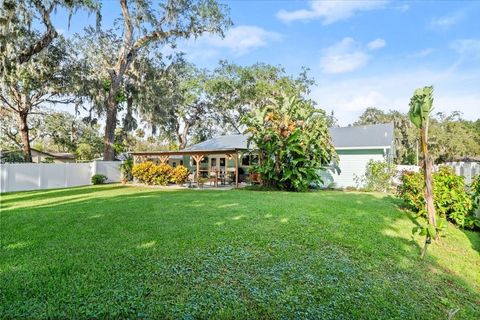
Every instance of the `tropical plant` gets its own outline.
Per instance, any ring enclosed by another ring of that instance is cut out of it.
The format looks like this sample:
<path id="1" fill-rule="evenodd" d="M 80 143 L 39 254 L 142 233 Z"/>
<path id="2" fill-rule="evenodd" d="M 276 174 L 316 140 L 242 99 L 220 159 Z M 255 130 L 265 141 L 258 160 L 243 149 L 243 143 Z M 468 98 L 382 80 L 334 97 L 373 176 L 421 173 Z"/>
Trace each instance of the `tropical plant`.
<path id="1" fill-rule="evenodd" d="M 123 162 L 120 166 L 120 167 L 122 174 L 122 178 L 126 180 L 126 181 L 130 181 L 133 180 L 133 176 L 132 169 L 134 165 L 133 157 L 129 155 Z"/>
<path id="2" fill-rule="evenodd" d="M 436 213 L 434 203 L 432 183 L 432 174 L 433 162 L 428 152 L 428 135 L 429 117 L 432 109 L 433 99 L 433 86 L 427 86 L 423 88 L 416 89 L 410 103 L 409 115 L 411 122 L 420 130 L 420 143 L 423 156 L 423 169 L 425 181 L 425 197 L 428 216 L 428 226 L 423 228 L 420 232 L 422 234 L 426 234 L 425 244 L 421 255 L 422 259 L 426 253 L 427 247 L 430 243 L 432 238 L 437 238 L 437 233 L 432 232 L 436 227 Z"/>
<path id="3" fill-rule="evenodd" d="M 254 167 L 254 171 L 260 174 L 262 182 L 266 187 L 275 187 L 279 189 L 293 191 L 304 191 L 314 182 L 321 180 L 319 170 L 323 169 L 337 159 L 337 156 L 330 137 L 327 125 L 327 119 L 323 110 L 314 108 L 313 104 L 295 94 L 290 95 L 278 94 L 266 104 L 258 106 L 244 118 L 244 122 L 247 126 L 247 131 L 250 135 L 249 144 L 254 144 L 259 151 L 259 164 Z"/>

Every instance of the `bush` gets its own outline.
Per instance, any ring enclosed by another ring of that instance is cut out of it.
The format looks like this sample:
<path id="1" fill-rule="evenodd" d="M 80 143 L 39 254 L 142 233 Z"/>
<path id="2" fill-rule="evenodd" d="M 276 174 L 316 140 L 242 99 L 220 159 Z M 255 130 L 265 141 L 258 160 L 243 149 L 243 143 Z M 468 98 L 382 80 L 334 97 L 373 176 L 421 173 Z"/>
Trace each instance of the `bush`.
<path id="1" fill-rule="evenodd" d="M 172 183 L 178 184 L 182 184 L 186 182 L 188 178 L 189 172 L 187 168 L 183 166 L 180 165 L 172 169 L 172 171 L 170 177 Z"/>
<path id="2" fill-rule="evenodd" d="M 139 182 L 147 184 L 163 185 L 167 185 L 170 180 L 170 174 L 173 168 L 167 164 L 163 164 L 157 165 L 150 161 L 149 161 L 134 165 L 132 168 L 132 174 Z"/>
<path id="3" fill-rule="evenodd" d="M 477 174 L 472 180 L 470 187 L 470 195 L 472 202 L 472 215 L 467 216 L 465 223 L 465 227 L 473 229 L 480 229 L 480 219 L 476 216 L 480 210 L 480 174 Z"/>
<path id="4" fill-rule="evenodd" d="M 107 180 L 108 179 L 105 175 L 99 174 L 94 174 L 96 175 L 92 176 L 91 181 L 93 185 L 104 184 Z"/>
<path id="5" fill-rule="evenodd" d="M 160 185 L 166 185 L 169 183 L 170 179 L 170 175 L 172 171 L 172 167 L 170 165 L 166 164 L 159 164 L 161 165 L 156 165 L 153 167 L 153 171 L 151 168 L 151 172 L 154 176 L 153 180 L 153 184 Z"/>
<path id="6" fill-rule="evenodd" d="M 471 212 L 472 206 L 472 202 L 465 188 L 464 177 L 456 175 L 450 167 L 443 166 L 438 171 L 433 173 L 433 183 L 434 203 L 437 213 L 441 217 L 446 218 L 458 225 L 464 227 L 467 218 Z M 399 185 L 397 190 L 399 198 L 400 196 L 412 210 L 423 216 L 427 216 L 425 205 L 424 190 L 424 179 L 422 173 L 404 172 L 401 177 L 401 185 Z"/>
<path id="7" fill-rule="evenodd" d="M 14 151 L 12 152 L 2 152 L 1 154 L 0 163 L 21 163 L 25 162 L 25 156 L 23 152 L 19 151 Z"/>
<path id="8" fill-rule="evenodd" d="M 359 187 L 363 187 L 367 191 L 371 191 L 386 192 L 391 186 L 392 180 L 396 173 L 396 169 L 394 164 L 386 161 L 380 161 L 370 160 L 366 166 L 366 171 L 364 177 L 355 177 L 356 182 Z"/>
<path id="9" fill-rule="evenodd" d="M 133 180 L 132 169 L 134 164 L 133 163 L 133 158 L 132 156 L 128 156 L 120 166 L 122 174 L 122 179 L 129 181 Z"/>

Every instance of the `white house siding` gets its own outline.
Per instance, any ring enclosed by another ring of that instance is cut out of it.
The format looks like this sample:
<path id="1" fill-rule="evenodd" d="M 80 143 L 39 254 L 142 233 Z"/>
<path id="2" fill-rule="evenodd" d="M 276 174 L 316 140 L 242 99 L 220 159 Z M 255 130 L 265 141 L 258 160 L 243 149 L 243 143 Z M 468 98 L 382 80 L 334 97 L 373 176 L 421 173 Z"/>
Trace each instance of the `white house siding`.
<path id="1" fill-rule="evenodd" d="M 336 174 L 333 174 L 334 188 L 356 187 L 357 185 L 355 179 L 355 175 L 360 177 L 364 175 L 367 163 L 371 160 L 385 160 L 383 154 L 340 154 L 339 156 L 340 160 L 339 165 L 341 171 L 340 175 Z"/>

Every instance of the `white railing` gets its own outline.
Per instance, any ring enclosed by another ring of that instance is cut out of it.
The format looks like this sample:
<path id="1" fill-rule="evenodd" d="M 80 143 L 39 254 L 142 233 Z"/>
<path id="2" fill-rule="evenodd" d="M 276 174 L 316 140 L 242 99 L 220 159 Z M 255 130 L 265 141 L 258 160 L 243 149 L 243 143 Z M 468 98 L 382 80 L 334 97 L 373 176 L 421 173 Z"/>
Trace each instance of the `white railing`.
<path id="1" fill-rule="evenodd" d="M 76 186 L 91 185 L 91 177 L 95 174 L 102 174 L 108 177 L 107 182 L 119 182 L 121 178 L 120 167 L 121 162 L 117 161 L 96 161 L 87 163 L 27 163 L 5 164 L 0 164 L 0 192 L 7 192 L 70 187 Z"/>

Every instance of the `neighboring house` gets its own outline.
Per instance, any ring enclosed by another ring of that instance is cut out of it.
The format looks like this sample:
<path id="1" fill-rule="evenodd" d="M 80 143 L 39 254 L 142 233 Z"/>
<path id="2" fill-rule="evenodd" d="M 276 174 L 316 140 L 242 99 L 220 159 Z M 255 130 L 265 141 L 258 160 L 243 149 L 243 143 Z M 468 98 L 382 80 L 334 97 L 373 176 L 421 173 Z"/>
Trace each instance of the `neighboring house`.
<path id="1" fill-rule="evenodd" d="M 50 160 L 54 162 L 55 163 L 72 163 L 76 162 L 74 153 L 54 153 L 46 152 L 31 148 L 31 152 L 32 158 L 32 162 L 37 163 L 50 161 Z"/>
<path id="2" fill-rule="evenodd" d="M 336 150 L 340 159 L 338 166 L 342 173 L 338 174 L 328 171 L 323 174 L 324 186 L 340 188 L 356 186 L 355 177 L 360 177 L 364 175 L 366 166 L 369 160 L 393 161 L 394 151 L 394 124 L 380 124 L 352 127 L 331 128 L 330 133 Z M 196 171 L 196 163 L 193 157 L 197 155 L 201 155 L 199 167 L 200 171 L 217 170 L 235 173 L 236 168 L 235 157 L 238 156 L 239 182 L 244 180 L 253 161 L 256 161 L 253 150 L 253 155 L 249 152 L 247 136 L 236 134 L 216 137 L 194 145 L 179 151 L 135 152 L 131 154 L 140 159 L 167 163 L 172 166 L 183 165 L 189 168 L 191 172 Z"/>

